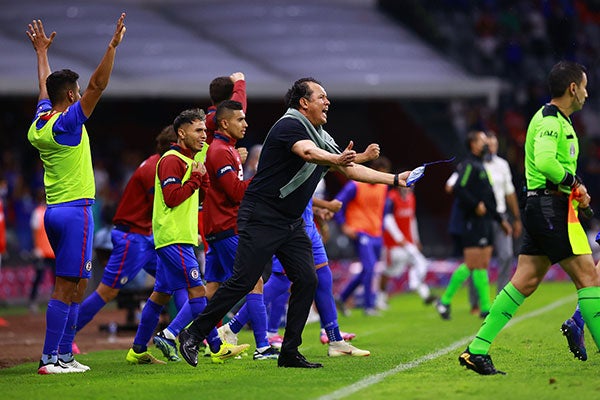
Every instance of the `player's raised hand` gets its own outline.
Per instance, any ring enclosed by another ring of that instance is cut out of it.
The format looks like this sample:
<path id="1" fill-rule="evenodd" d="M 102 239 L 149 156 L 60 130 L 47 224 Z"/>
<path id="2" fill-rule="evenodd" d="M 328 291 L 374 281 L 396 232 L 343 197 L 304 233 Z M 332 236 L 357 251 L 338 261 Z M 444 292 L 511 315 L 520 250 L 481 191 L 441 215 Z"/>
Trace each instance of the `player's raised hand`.
<path id="1" fill-rule="evenodd" d="M 50 37 L 47 37 L 44 30 L 43 24 L 41 20 L 33 20 L 28 26 L 26 33 L 30 40 L 36 52 L 40 50 L 47 50 L 53 42 L 56 32 L 51 33 Z"/>
<path id="2" fill-rule="evenodd" d="M 238 155 L 239 153 L 241 163 L 243 164 L 246 162 L 248 155 L 248 151 L 246 147 L 239 147 L 238 149 L 237 147 Z"/>
<path id="3" fill-rule="evenodd" d="M 116 29 L 112 39 L 109 45 L 115 48 L 120 44 L 126 31 L 126 28 L 124 24 L 124 19 L 126 15 L 125 13 L 122 13 L 118 21 L 117 22 Z"/>
<path id="4" fill-rule="evenodd" d="M 340 154 L 338 156 L 336 164 L 342 166 L 352 166 L 355 160 L 356 156 L 356 151 L 352 150 L 354 144 L 351 140 L 348 145 L 344 151 Z"/>
<path id="5" fill-rule="evenodd" d="M 243 73 L 241 72 L 235 72 L 230 75 L 230 78 L 234 83 L 240 80 L 245 80 L 245 77 Z"/>
<path id="6" fill-rule="evenodd" d="M 369 144 L 367 148 L 364 152 L 365 158 L 366 156 L 367 161 L 371 161 L 376 159 L 379 157 L 380 153 L 380 146 L 375 143 L 371 143 L 373 144 Z"/>

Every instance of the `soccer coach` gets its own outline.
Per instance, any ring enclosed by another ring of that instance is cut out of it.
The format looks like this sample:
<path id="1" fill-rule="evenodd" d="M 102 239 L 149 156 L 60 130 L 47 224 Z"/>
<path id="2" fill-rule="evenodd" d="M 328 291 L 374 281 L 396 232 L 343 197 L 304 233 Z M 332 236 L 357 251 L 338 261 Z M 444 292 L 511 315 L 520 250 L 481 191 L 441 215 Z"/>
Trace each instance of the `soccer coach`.
<path id="1" fill-rule="evenodd" d="M 305 232 L 302 214 L 318 183 L 331 166 L 354 180 L 398 186 L 405 186 L 409 171 L 398 174 L 385 173 L 354 163 L 356 155 L 351 141 L 343 152 L 322 127 L 327 121 L 327 114 L 330 103 L 325 90 L 319 82 L 312 78 L 302 78 L 294 83 L 284 98 L 289 109 L 273 126 L 265 139 L 256 175 L 248 187 L 239 209 L 238 218 L 239 243 L 235 259 L 233 275 L 217 291 L 205 309 L 188 328 L 180 332 L 180 350 L 186 361 L 193 366 L 197 365 L 198 345 L 225 314 L 252 289 L 273 255 L 278 257 L 292 283 L 285 334 L 278 362 L 278 367 L 321 368 L 322 364 L 309 362 L 297 350 L 302 342 L 301 337 L 315 293 L 317 282 L 312 253 L 312 244 Z"/>

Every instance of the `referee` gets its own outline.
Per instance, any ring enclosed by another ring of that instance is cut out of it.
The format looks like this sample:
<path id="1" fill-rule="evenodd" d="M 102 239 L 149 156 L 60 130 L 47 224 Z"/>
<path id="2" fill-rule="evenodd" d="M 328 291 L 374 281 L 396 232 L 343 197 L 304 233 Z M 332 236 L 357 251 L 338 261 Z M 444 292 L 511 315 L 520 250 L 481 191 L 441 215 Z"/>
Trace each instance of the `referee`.
<path id="1" fill-rule="evenodd" d="M 523 216 L 525 229 L 516 271 L 511 280 L 497 296 L 487 317 L 475 338 L 459 358 L 460 364 L 482 375 L 502 373 L 496 370 L 488 353 L 492 341 L 516 312 L 525 299 L 537 289 L 551 265 L 557 263 L 568 273 L 577 289 L 581 314 L 598 345 L 600 341 L 600 320 L 594 317 L 600 312 L 600 279 L 595 267 L 587 237 L 577 217 L 577 211 L 588 207 L 591 199 L 576 173 L 579 148 L 577 136 L 570 118 L 571 114 L 582 109 L 587 97 L 587 77 L 585 67 L 573 62 L 561 61 L 552 68 L 548 80 L 552 100 L 538 110 L 531 120 L 527 132 L 525 147 L 525 171 L 527 187 L 527 196 Z"/>

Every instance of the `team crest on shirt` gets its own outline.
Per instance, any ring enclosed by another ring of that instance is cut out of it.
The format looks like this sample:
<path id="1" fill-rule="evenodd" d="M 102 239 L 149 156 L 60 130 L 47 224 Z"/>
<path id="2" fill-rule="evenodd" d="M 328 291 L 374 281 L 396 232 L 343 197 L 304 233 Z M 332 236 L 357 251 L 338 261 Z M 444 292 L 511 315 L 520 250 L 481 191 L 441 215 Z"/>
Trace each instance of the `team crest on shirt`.
<path id="1" fill-rule="evenodd" d="M 85 265 L 85 269 L 88 273 L 89 272 L 92 270 L 92 265 L 91 260 L 88 260 Z"/>
<path id="2" fill-rule="evenodd" d="M 571 143 L 570 148 L 570 155 L 571 157 L 575 157 L 575 154 L 576 152 L 574 143 Z"/>
<path id="3" fill-rule="evenodd" d="M 120 279 L 120 283 L 121 285 L 125 285 L 128 281 L 128 277 L 126 276 L 125 276 Z"/>
<path id="4" fill-rule="evenodd" d="M 198 268 L 194 268 L 190 270 L 190 275 L 193 280 L 198 280 L 200 276 L 199 270 Z"/>

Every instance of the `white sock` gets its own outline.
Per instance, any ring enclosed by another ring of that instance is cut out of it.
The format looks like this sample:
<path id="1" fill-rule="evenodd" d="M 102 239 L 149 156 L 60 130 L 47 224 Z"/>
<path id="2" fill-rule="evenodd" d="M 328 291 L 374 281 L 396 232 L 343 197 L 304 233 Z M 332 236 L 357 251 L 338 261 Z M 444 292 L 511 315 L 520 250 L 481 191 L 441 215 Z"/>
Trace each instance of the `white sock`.
<path id="1" fill-rule="evenodd" d="M 172 340 L 176 340 L 176 338 L 174 334 L 167 328 L 166 328 L 162 331 L 166 338 Z"/>

